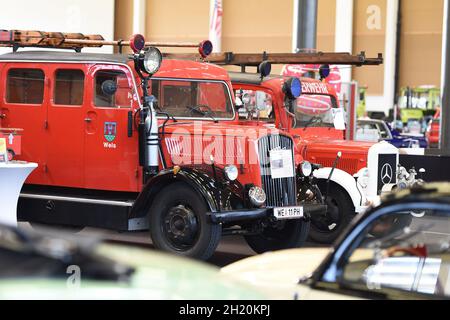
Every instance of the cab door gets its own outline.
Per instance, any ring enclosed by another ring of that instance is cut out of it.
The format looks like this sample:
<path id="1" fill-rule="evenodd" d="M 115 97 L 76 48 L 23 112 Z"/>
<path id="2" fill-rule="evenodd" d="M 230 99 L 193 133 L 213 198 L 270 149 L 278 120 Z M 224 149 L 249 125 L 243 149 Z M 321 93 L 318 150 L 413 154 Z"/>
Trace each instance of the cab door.
<path id="1" fill-rule="evenodd" d="M 33 171 L 26 182 L 34 184 L 47 184 L 47 151 L 48 145 L 46 140 L 47 128 L 48 124 L 47 119 L 47 108 L 49 80 L 47 67 L 37 63 L 6 63 L 2 69 L 0 77 L 3 79 L 0 91 L 0 113 L 3 127 L 8 128 L 23 128 L 22 153 L 17 159 L 38 163 L 39 167 Z"/>
<path id="2" fill-rule="evenodd" d="M 102 190 L 123 191 L 129 191 L 134 192 L 138 191 L 139 185 L 138 137 L 134 127 L 132 137 L 128 136 L 129 113 L 134 111 L 138 106 L 137 97 L 134 93 L 134 87 L 133 76 L 127 67 L 118 65 L 93 65 L 89 71 L 90 91 L 88 107 L 85 113 L 85 154 L 84 158 L 85 168 L 84 175 L 86 188 Z M 115 92 L 110 89 L 115 86 Z"/>
<path id="3" fill-rule="evenodd" d="M 82 64 L 51 64 L 48 70 L 51 79 L 48 109 L 48 126 L 47 130 L 48 138 L 48 153 L 47 168 L 48 184 L 58 186 L 63 186 L 75 188 L 84 188 L 84 128 L 85 126 L 84 117 L 87 107 L 87 100 L 85 87 L 85 83 L 87 67 Z"/>

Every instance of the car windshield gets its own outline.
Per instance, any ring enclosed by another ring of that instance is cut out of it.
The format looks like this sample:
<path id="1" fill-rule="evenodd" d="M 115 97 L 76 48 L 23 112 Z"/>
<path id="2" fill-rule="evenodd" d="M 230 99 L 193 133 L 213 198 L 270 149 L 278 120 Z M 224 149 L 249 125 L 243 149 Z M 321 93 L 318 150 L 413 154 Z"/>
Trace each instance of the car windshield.
<path id="1" fill-rule="evenodd" d="M 447 212 L 429 209 L 431 205 L 420 204 L 413 206 L 408 210 L 403 209 L 379 217 L 369 224 L 359 236 L 358 245 L 348 253 L 348 259 L 344 266 L 341 280 L 344 284 L 357 286 L 361 289 L 382 293 L 389 289 L 401 290 L 406 296 L 410 293 L 450 297 L 450 219 Z"/>
<path id="2" fill-rule="evenodd" d="M 368 137 L 372 131 L 373 132 L 375 136 L 376 135 L 381 139 L 385 140 L 386 139 L 392 139 L 392 136 L 390 131 L 386 124 L 381 122 L 362 121 L 358 121 L 357 126 L 357 136 L 361 136 L 361 139 L 356 139 L 359 141 L 374 141 L 369 138 Z"/>
<path id="3" fill-rule="evenodd" d="M 234 115 L 233 105 L 227 85 L 223 82 L 211 81 L 176 80 L 152 79 L 151 89 L 152 93 L 158 100 L 157 109 L 178 118 L 194 118 L 217 119 L 232 119 Z"/>
<path id="4" fill-rule="evenodd" d="M 295 128 L 316 127 L 334 127 L 334 114 L 338 107 L 336 100 L 334 97 L 327 95 L 303 94 L 296 101 L 296 106 L 295 111 L 296 121 Z"/>

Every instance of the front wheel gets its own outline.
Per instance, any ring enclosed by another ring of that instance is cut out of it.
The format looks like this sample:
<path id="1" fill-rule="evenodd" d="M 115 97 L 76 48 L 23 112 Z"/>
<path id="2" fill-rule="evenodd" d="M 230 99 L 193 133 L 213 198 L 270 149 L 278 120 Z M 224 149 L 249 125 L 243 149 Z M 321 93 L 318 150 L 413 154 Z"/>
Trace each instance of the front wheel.
<path id="1" fill-rule="evenodd" d="M 310 240 L 322 244 L 330 244 L 334 242 L 350 222 L 355 215 L 355 208 L 348 194 L 341 188 L 337 185 L 332 183 L 330 186 L 328 196 L 325 195 L 326 191 L 326 182 L 320 184 L 320 188 L 323 194 L 326 199 L 325 203 L 327 206 L 327 213 L 320 215 L 315 215 L 311 217 L 311 226 L 309 236 Z"/>
<path id="2" fill-rule="evenodd" d="M 150 232 L 153 243 L 155 247 L 161 250 L 180 255 L 203 260 L 209 259 L 213 254 L 218 245 L 221 238 L 221 225 L 211 223 L 210 218 L 206 216 L 207 207 L 203 198 L 185 184 L 181 183 L 176 183 L 165 188 L 158 194 L 150 209 Z"/>
<path id="3" fill-rule="evenodd" d="M 289 220 L 280 222 L 275 226 L 266 227 L 261 234 L 244 237 L 249 246 L 257 253 L 259 254 L 271 251 L 301 247 L 304 243 L 308 234 L 310 222 L 302 219 L 295 220 Z"/>

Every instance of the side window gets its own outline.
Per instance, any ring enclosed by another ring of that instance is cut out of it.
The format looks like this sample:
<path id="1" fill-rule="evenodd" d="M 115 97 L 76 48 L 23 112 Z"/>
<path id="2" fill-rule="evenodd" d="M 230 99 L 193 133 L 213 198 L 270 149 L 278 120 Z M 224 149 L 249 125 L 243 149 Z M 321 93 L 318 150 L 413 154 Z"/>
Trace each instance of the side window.
<path id="1" fill-rule="evenodd" d="M 83 104 L 84 86 L 84 82 L 85 76 L 83 71 L 74 69 L 56 70 L 55 78 L 54 95 L 54 103 L 57 105 L 77 105 L 79 106 Z"/>
<path id="2" fill-rule="evenodd" d="M 274 110 L 271 95 L 263 91 L 245 90 L 240 89 L 235 91 L 236 105 L 237 110 L 238 108 L 239 118 L 242 119 L 258 119 L 263 121 L 272 122 L 274 121 Z"/>
<path id="3" fill-rule="evenodd" d="M 129 85 L 128 79 L 125 73 L 121 71 L 111 70 L 103 70 L 96 73 L 95 78 L 95 90 L 94 103 L 96 107 L 117 108 L 131 108 L 133 99 L 132 90 Z"/>
<path id="4" fill-rule="evenodd" d="M 341 281 L 349 285 L 354 285 L 370 291 L 383 291 L 387 289 L 396 289 L 404 291 L 450 297 L 450 254 L 449 250 L 450 244 L 450 220 L 447 214 L 435 210 L 427 209 L 425 204 L 414 206 L 414 210 L 403 210 L 378 217 L 360 235 L 357 246 L 349 253 L 349 257 L 343 268 L 343 272 Z"/>
<path id="5" fill-rule="evenodd" d="M 42 104 L 44 93 L 44 84 L 45 76 L 43 71 L 39 69 L 9 69 L 7 77 L 6 100 L 8 103 L 27 104 Z"/>

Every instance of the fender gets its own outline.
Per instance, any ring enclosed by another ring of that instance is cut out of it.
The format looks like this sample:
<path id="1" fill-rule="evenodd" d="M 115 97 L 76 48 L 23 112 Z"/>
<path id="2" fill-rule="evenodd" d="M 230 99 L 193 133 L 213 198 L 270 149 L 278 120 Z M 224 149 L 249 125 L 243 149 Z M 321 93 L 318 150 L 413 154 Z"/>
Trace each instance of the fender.
<path id="1" fill-rule="evenodd" d="M 143 217 L 148 213 L 148 209 L 151 205 L 155 196 L 165 187 L 173 183 L 179 182 L 183 182 L 190 186 L 204 198 L 210 212 L 217 212 L 225 208 L 230 208 L 232 200 L 237 200 L 244 204 L 243 194 L 244 189 L 242 185 L 237 182 L 223 183 L 218 187 L 216 181 L 213 177 L 212 169 L 210 170 L 204 166 L 200 168 L 183 167 L 180 171 L 175 174 L 173 169 L 162 170 L 157 176 L 149 180 L 136 200 L 131 211 L 130 218 L 139 218 Z M 217 172 L 217 177 L 219 181 L 225 181 L 221 179 L 225 179 L 218 167 Z M 215 193 L 219 192 L 220 197 L 218 200 Z"/>
<path id="2" fill-rule="evenodd" d="M 358 188 L 355 178 L 346 172 L 342 170 L 336 168 L 333 173 L 331 180 L 332 181 L 342 187 L 348 194 L 352 201 L 355 208 L 359 208 L 362 204 L 364 199 L 362 193 Z M 314 172 L 314 178 L 321 180 L 327 180 L 331 172 L 331 168 L 325 168 L 319 169 Z"/>

